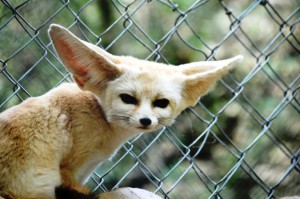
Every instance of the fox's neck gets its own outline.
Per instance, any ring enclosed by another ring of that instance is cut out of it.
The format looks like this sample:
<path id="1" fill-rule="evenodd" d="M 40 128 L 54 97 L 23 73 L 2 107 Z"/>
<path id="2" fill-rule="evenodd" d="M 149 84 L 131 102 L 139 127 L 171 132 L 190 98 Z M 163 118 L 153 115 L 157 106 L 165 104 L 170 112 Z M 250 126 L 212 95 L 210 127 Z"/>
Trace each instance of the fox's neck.
<path id="1" fill-rule="evenodd" d="M 91 173 L 102 161 L 107 159 L 126 141 L 138 133 L 139 132 L 132 132 L 124 127 L 120 126 L 117 121 L 114 123 L 109 123 L 107 119 L 100 102 L 91 92 L 78 91 L 75 95 L 65 97 L 65 100 L 69 103 L 62 103 L 62 111 L 70 118 L 68 122 L 68 131 L 72 138 L 70 141 L 70 150 L 65 154 L 63 156 L 61 164 L 62 169 L 74 176 L 77 182 L 83 183 Z"/>
<path id="2" fill-rule="evenodd" d="M 94 135 L 86 135 L 88 136 L 92 136 L 88 139 L 90 143 L 89 147 L 86 146 L 84 156 L 80 157 L 75 154 L 83 153 L 85 150 L 75 150 L 70 153 L 74 155 L 73 160 L 71 164 L 78 163 L 72 170 L 74 169 L 74 174 L 76 179 L 78 183 L 82 184 L 86 182 L 88 178 L 97 167 L 104 161 L 110 158 L 119 149 L 122 144 L 135 135 L 130 132 L 126 131 L 126 129 L 116 127 L 112 128 L 111 127 L 105 128 L 97 128 L 96 126 L 92 126 L 93 129 L 94 127 L 96 132 L 90 133 Z M 87 144 L 86 142 L 83 146 Z M 77 148 L 76 146 L 73 147 Z"/>

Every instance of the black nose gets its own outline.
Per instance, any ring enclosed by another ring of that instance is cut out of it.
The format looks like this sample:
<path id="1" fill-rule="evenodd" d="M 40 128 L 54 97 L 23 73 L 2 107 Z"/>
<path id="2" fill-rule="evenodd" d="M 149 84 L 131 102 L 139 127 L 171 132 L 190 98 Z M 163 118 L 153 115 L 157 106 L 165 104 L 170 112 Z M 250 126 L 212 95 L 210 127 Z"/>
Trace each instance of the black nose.
<path id="1" fill-rule="evenodd" d="M 140 122 L 144 127 L 151 125 L 151 121 L 152 122 L 149 118 L 142 118 L 141 117 Z"/>

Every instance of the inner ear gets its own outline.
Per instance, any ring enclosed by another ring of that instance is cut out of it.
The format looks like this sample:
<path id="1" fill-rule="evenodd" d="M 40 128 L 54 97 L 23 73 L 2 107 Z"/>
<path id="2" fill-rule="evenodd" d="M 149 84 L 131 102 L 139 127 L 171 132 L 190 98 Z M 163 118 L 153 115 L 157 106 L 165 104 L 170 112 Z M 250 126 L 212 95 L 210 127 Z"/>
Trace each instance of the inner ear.
<path id="1" fill-rule="evenodd" d="M 107 82 L 112 80 L 116 78 L 121 74 L 121 70 L 119 68 L 114 62 L 114 56 L 96 46 L 83 41 L 77 37 L 72 33 L 66 29 L 58 25 L 51 25 L 49 32 L 51 38 L 57 53 L 67 70 L 71 72 L 77 84 L 82 88 L 101 87 L 107 84 Z"/>
<path id="2" fill-rule="evenodd" d="M 205 95 L 209 90 L 223 75 L 227 74 L 232 67 L 231 64 L 242 59 L 242 56 L 237 56 L 232 58 L 218 61 L 196 62 L 179 66 L 179 68 L 185 76 L 184 87 L 184 98 L 186 101 L 187 106 L 194 106 L 197 102 L 201 96 Z"/>

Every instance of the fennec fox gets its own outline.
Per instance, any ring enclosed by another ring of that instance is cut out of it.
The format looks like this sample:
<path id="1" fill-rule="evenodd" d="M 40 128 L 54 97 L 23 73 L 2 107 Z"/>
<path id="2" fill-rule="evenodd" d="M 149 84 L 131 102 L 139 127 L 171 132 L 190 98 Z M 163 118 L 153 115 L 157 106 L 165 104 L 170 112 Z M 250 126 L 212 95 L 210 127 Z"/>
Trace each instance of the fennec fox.
<path id="1" fill-rule="evenodd" d="M 237 56 L 233 58 L 220 61 L 210 61 L 198 62 L 174 66 L 142 60 L 127 56 L 116 56 L 109 53 L 96 46 L 81 40 L 66 29 L 58 25 L 51 25 L 49 33 L 57 53 L 65 67 L 70 71 L 76 83 L 69 83 L 63 84 L 41 96 L 29 98 L 20 104 L 9 109 L 0 114 L 0 196 L 14 199 L 55 199 L 55 188 L 61 185 L 80 192 L 86 191 L 82 186 L 96 167 L 103 161 L 107 159 L 128 139 L 142 132 L 150 132 L 172 124 L 174 120 L 185 108 L 195 105 L 200 97 L 204 95 L 214 83 L 230 70 L 230 64 L 242 58 L 242 56 Z"/>

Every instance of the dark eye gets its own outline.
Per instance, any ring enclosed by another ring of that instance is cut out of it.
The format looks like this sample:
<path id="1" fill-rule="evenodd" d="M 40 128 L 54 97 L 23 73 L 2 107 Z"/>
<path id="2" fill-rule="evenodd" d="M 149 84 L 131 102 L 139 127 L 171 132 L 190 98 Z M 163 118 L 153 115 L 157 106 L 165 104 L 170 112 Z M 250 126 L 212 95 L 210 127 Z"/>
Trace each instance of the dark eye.
<path id="1" fill-rule="evenodd" d="M 154 107 L 165 108 L 169 105 L 169 100 L 164 98 L 160 99 L 158 99 L 153 102 L 153 105 Z"/>
<path id="2" fill-rule="evenodd" d="M 136 105 L 138 102 L 138 100 L 134 97 L 128 94 L 120 94 L 120 97 L 122 101 L 126 104 L 131 104 Z"/>

